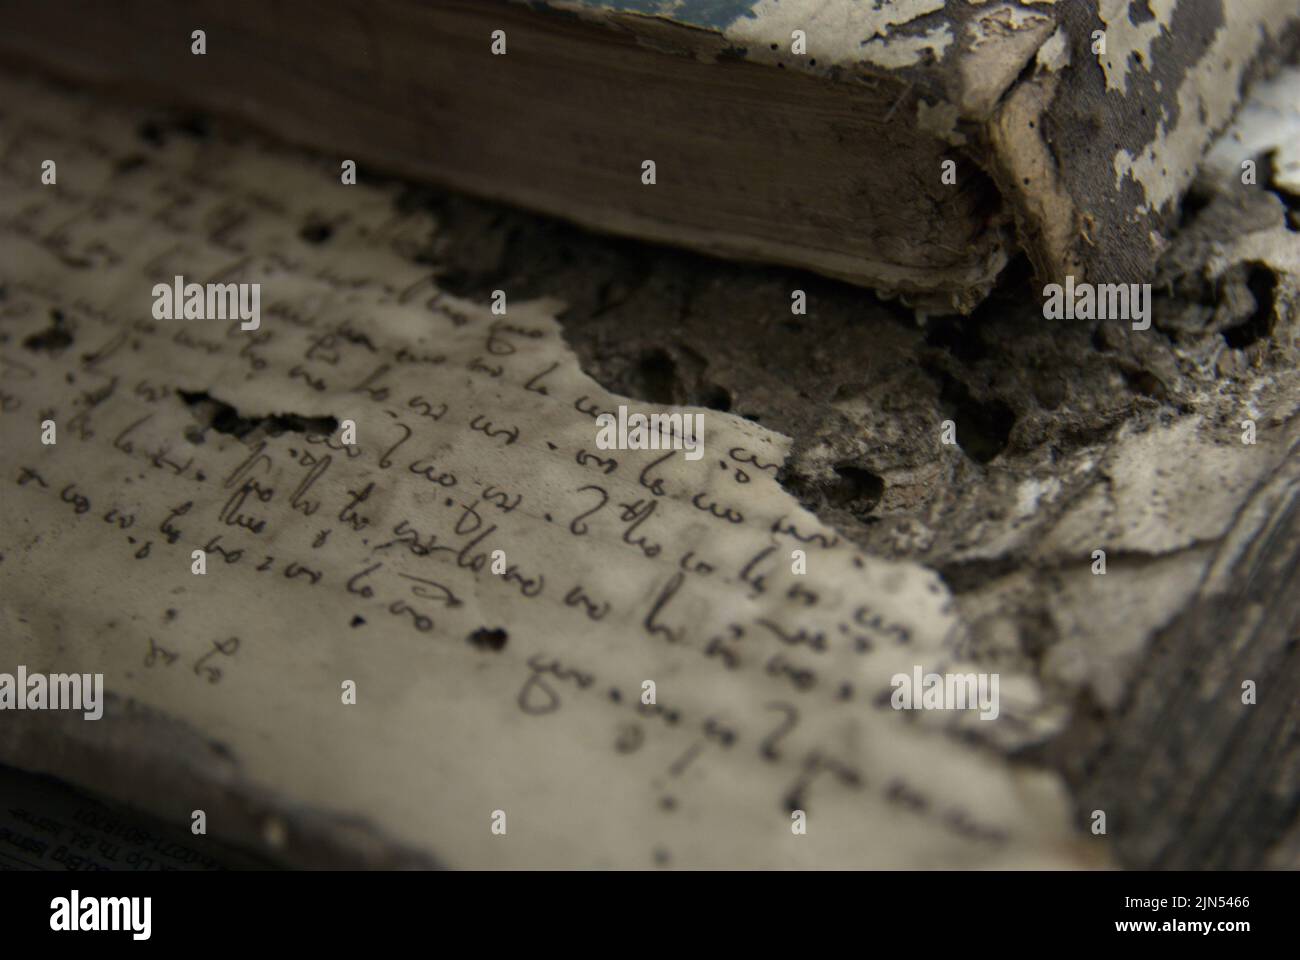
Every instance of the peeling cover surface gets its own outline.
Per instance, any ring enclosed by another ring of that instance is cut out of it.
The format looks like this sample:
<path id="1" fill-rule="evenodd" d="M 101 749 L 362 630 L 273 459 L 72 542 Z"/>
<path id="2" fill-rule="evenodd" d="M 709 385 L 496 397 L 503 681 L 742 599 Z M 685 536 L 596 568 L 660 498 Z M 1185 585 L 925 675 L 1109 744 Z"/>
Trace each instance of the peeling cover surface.
<path id="1" fill-rule="evenodd" d="M 1296 45 L 1300 0 L 1020 0 L 552 0 L 530 6 L 574 13 L 621 29 L 650 33 L 647 21 L 671 22 L 701 36 L 721 36 L 732 55 L 846 81 L 869 75 L 901 76 L 916 92 L 916 122 L 966 149 L 993 174 L 1016 214 L 1021 242 L 1043 279 L 1061 280 L 1067 274 L 1109 282 L 1148 280 L 1165 242 L 1169 223 L 1213 136 L 1229 122 L 1264 54 L 1275 56 Z M 809 57 L 788 55 L 793 30 L 807 33 Z M 1106 45 L 1095 52 L 1100 30 Z"/>

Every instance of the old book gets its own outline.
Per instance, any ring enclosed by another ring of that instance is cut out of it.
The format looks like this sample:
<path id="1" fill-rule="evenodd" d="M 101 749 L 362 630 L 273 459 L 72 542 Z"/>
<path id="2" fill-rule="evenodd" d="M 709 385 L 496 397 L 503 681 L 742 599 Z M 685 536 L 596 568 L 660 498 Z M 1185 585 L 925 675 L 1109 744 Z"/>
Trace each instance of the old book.
<path id="1" fill-rule="evenodd" d="M 974 677 L 951 595 L 933 570 L 864 553 L 808 512 L 776 480 L 791 440 L 734 414 L 637 404 L 611 394 L 580 370 L 547 300 L 509 302 L 505 315 L 442 291 L 426 249 L 438 226 L 426 212 L 396 204 L 401 186 L 341 185 L 337 165 L 247 139 L 161 132 L 142 156 L 148 115 L 0 74 L 0 451 L 0 762 L 59 776 L 186 825 L 201 811 L 209 838 L 238 842 L 289 862 L 470 866 L 880 866 L 1079 866 L 1107 861 L 1075 819 L 1058 775 L 1007 758 L 1060 723 L 1033 672 L 1003 667 L 992 697 L 956 709 L 916 710 L 892 701 L 916 671 Z M 599 447 L 600 416 L 623 408 L 701 420 L 703 451 Z M 175 278 L 204 287 L 258 285 L 251 317 L 176 310 Z M 80 704 L 35 697 L 32 678 L 76 677 Z M 57 179 L 43 184 L 40 170 L 53 157 Z"/>
<path id="2" fill-rule="evenodd" d="M 281 136 L 356 160 L 367 175 L 389 172 L 425 178 L 611 231 L 731 257 L 803 268 L 901 296 L 923 310 L 968 312 L 983 299 L 1011 258 L 1024 249 L 1042 278 L 1116 282 L 1147 280 L 1177 206 L 1212 135 L 1230 119 L 1246 81 L 1294 43 L 1300 7 L 1295 0 L 1104 0 L 1100 3 L 805 0 L 698 0 L 506 2 L 502 0 L 347 0 L 341 3 L 126 0 L 119 4 L 19 2 L 8 3 L 0 53 L 90 79 L 254 121 Z"/>

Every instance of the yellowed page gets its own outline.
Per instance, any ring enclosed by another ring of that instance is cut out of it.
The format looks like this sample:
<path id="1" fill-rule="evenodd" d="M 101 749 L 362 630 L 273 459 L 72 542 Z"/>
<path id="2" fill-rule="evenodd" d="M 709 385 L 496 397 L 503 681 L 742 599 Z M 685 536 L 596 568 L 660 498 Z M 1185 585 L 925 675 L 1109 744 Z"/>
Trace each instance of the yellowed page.
<path id="1" fill-rule="evenodd" d="M 1004 750 L 1040 737 L 1056 722 L 1032 677 L 1001 674 L 999 712 L 894 710 L 890 677 L 913 670 L 962 672 L 962 631 L 940 579 L 925 568 L 863 555 L 800 507 L 775 479 L 789 439 L 735 416 L 699 409 L 703 419 L 703 457 L 690 461 L 681 450 L 598 450 L 598 413 L 670 411 L 612 396 L 581 371 L 555 317 L 559 301 L 506 302 L 504 315 L 439 291 L 434 221 L 395 207 L 396 187 L 341 183 L 341 159 L 312 161 L 253 142 L 168 136 L 162 149 L 141 148 L 138 116 L 35 87 L 4 104 L 0 132 L 0 451 L 0 671 L 101 672 L 113 702 L 102 720 L 0 711 L 0 758 L 94 782 L 69 751 L 30 749 L 44 730 L 121 725 L 123 705 L 180 723 L 224 754 L 222 791 L 276 798 L 272 846 L 296 830 L 295 811 L 363 824 L 450 867 L 956 867 L 1077 865 L 1086 840 L 1056 776 L 1009 764 Z M 155 319 L 155 283 L 260 283 L 260 326 L 246 331 L 237 319 Z M 138 749 L 178 785 L 149 796 L 149 805 L 180 823 L 191 820 L 199 758 L 120 733 L 103 737 L 125 756 Z M 234 418 L 280 417 L 236 438 Z M 306 222 L 330 225 L 321 243 L 299 238 Z M 57 161 L 57 183 L 40 182 L 44 160 Z M 208 831 L 225 832 L 216 801 Z"/>

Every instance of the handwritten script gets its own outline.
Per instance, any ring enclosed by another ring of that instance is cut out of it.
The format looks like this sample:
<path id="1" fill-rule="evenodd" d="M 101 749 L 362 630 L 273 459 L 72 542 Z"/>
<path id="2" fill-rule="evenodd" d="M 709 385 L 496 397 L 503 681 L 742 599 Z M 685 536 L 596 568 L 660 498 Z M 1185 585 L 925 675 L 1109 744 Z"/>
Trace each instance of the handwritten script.
<path id="1" fill-rule="evenodd" d="M 866 556 L 800 506 L 776 481 L 790 441 L 740 417 L 704 410 L 704 457 L 689 462 L 680 451 L 596 449 L 597 417 L 627 403 L 644 413 L 673 411 L 611 395 L 581 371 L 557 324 L 558 301 L 510 302 L 505 316 L 439 289 L 434 218 L 395 205 L 398 187 L 342 186 L 336 167 L 249 140 L 138 136 L 142 118 L 31 85 L 0 116 L 0 667 L 103 672 L 107 689 L 183 720 L 228 745 L 246 786 L 371 823 L 454 866 L 997 866 L 1070 864 L 1076 830 L 1055 777 L 1009 764 L 974 715 L 892 710 L 889 677 L 902 671 L 960 669 L 964 631 L 939 577 L 922 567 Z M 202 283 L 260 283 L 262 324 L 152 317 L 151 287 L 178 274 Z M 1042 728 L 1035 680 L 1004 675 L 997 743 L 1016 743 Z M 43 159 L 58 160 L 57 185 L 40 184 Z M 490 833 L 494 810 L 508 815 L 506 836 Z M 807 834 L 791 832 L 794 810 L 805 812 Z M 56 424 L 57 442 L 41 443 L 44 421 Z M 340 440 L 345 420 L 355 423 L 356 443 Z M 193 573 L 193 551 L 206 556 L 206 573 Z"/>

